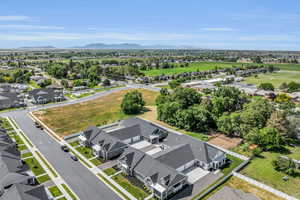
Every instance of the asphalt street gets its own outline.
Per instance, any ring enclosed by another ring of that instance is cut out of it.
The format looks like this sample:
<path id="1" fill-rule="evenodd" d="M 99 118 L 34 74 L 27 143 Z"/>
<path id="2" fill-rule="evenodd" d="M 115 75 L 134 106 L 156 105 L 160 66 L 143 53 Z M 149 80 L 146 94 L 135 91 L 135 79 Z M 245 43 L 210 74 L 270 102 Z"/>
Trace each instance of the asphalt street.
<path id="1" fill-rule="evenodd" d="M 60 144 L 45 132 L 35 127 L 32 120 L 28 115 L 28 112 L 48 108 L 67 105 L 73 104 L 95 99 L 109 94 L 113 92 L 135 88 L 135 89 L 142 88 L 157 91 L 161 89 L 143 85 L 129 85 L 121 88 L 116 88 L 108 91 L 100 92 L 90 96 L 74 100 L 51 104 L 44 105 L 40 105 L 22 110 L 17 110 L 0 113 L 0 116 L 7 116 L 13 118 L 22 130 L 34 144 L 61 176 L 81 200 L 119 200 L 121 198 L 111 190 L 99 179 L 78 161 L 73 161 L 68 153 L 63 152 L 60 148 Z"/>
<path id="2" fill-rule="evenodd" d="M 58 142 L 56 141 L 45 132 L 38 129 L 34 126 L 32 119 L 28 116 L 26 111 L 21 111 L 17 112 L 14 112 L 8 115 L 13 118 L 19 126 L 35 145 L 62 177 L 77 195 L 81 200 L 117 200 L 122 199 L 111 190 L 84 166 L 78 161 L 73 161 L 70 157 L 69 153 L 66 153 L 61 150 Z"/>

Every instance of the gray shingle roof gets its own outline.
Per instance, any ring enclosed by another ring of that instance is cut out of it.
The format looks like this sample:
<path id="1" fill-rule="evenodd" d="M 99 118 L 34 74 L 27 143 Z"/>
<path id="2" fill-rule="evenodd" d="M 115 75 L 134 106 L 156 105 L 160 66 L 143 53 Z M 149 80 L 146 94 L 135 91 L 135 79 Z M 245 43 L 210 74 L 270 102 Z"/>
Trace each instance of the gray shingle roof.
<path id="1" fill-rule="evenodd" d="M 13 186 L 6 191 L 5 192 L 0 198 L 0 200 L 48 200 L 48 197 L 46 192 L 44 186 L 33 186 L 22 184 L 14 184 Z"/>
<path id="2" fill-rule="evenodd" d="M 97 135 L 101 133 L 101 130 L 95 126 L 89 126 L 83 133 L 83 134 L 90 143 Z"/>
<path id="3" fill-rule="evenodd" d="M 100 145 L 101 146 L 107 151 L 112 151 L 127 146 L 126 144 L 109 134 L 105 133 L 100 133 L 91 140 L 91 143 L 95 145 L 96 144 Z"/>
<path id="4" fill-rule="evenodd" d="M 124 140 L 138 136 L 141 136 L 141 129 L 139 124 L 135 124 L 137 125 L 134 125 L 119 129 L 110 132 L 108 133 L 120 140 Z"/>
<path id="5" fill-rule="evenodd" d="M 173 147 L 172 147 L 164 151 L 162 151 L 154 155 L 155 159 L 175 169 L 176 169 L 185 164 L 195 159 L 195 157 L 192 150 L 190 145 L 188 144 L 184 144 Z"/>

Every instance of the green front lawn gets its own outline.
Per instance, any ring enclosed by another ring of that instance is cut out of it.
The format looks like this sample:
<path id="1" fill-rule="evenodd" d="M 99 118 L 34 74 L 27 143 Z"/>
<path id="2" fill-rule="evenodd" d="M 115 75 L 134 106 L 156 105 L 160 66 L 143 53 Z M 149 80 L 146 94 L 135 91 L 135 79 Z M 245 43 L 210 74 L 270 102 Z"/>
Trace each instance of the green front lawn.
<path id="1" fill-rule="evenodd" d="M 51 186 L 53 187 L 49 187 L 48 189 L 52 195 L 53 197 L 57 197 L 62 195 L 62 193 L 57 186 Z"/>
<path id="2" fill-rule="evenodd" d="M 15 136 L 12 136 L 15 140 L 18 145 L 24 144 L 23 140 L 17 135 L 13 135 Z"/>
<path id="3" fill-rule="evenodd" d="M 56 200 L 68 200 L 64 197 L 60 198 Z"/>
<path id="4" fill-rule="evenodd" d="M 34 155 L 30 152 L 26 153 L 25 153 L 21 155 L 21 158 L 25 158 L 33 156 Z"/>
<path id="5" fill-rule="evenodd" d="M 52 179 L 49 177 L 50 176 L 46 174 L 46 175 L 41 176 L 37 178 L 37 181 L 41 184 L 46 182 Z"/>
<path id="6" fill-rule="evenodd" d="M 94 165 L 98 166 L 102 164 L 103 162 L 103 160 L 98 159 L 100 158 L 95 158 L 91 160 L 90 160 Z"/>
<path id="7" fill-rule="evenodd" d="M 94 157 L 93 153 L 92 155 L 92 150 L 93 149 L 82 146 L 79 146 L 81 147 L 77 147 L 76 150 L 82 154 L 82 155 L 88 159 Z"/>
<path id="8" fill-rule="evenodd" d="M 133 185 L 121 174 L 118 175 L 111 178 L 114 180 L 121 186 L 131 194 L 138 199 L 143 199 L 150 195 L 148 194 L 140 188 Z"/>
<path id="9" fill-rule="evenodd" d="M 230 165 L 229 165 L 225 167 L 221 170 L 224 175 L 230 174 L 229 173 L 243 162 L 244 161 L 236 157 L 232 156 L 228 154 L 227 155 L 226 154 L 227 158 L 231 160 L 231 161 Z"/>
<path id="10" fill-rule="evenodd" d="M 103 171 L 109 176 L 115 174 L 117 171 L 113 168 L 109 168 Z"/>
<path id="11" fill-rule="evenodd" d="M 40 175 L 45 173 L 45 171 L 40 164 L 35 158 L 28 158 L 24 160 L 25 162 L 29 167 L 35 175 L 36 176 Z"/>
<path id="12" fill-rule="evenodd" d="M 76 196 L 75 196 L 71 190 L 64 184 L 62 184 L 62 186 L 65 190 L 71 197 L 73 200 L 77 200 Z"/>
<path id="13" fill-rule="evenodd" d="M 68 143 L 73 147 L 78 146 L 80 144 L 79 141 L 76 141 Z"/>
<path id="14" fill-rule="evenodd" d="M 287 182 L 281 179 L 287 175 L 283 173 L 275 170 L 272 165 L 272 161 L 282 154 L 271 152 L 262 152 L 261 157 L 257 157 L 252 160 L 250 164 L 246 167 L 242 171 L 243 174 L 257 180 L 288 194 L 297 198 L 300 198 L 300 178 L 299 176 L 293 177 L 289 176 L 289 180 Z M 297 148 L 290 148 L 292 151 L 292 153 L 285 156 L 294 157 L 299 157 L 299 151 L 300 147 L 295 147 Z"/>
<path id="15" fill-rule="evenodd" d="M 26 145 L 22 144 L 24 145 L 18 145 L 18 150 L 21 151 L 28 149 Z"/>

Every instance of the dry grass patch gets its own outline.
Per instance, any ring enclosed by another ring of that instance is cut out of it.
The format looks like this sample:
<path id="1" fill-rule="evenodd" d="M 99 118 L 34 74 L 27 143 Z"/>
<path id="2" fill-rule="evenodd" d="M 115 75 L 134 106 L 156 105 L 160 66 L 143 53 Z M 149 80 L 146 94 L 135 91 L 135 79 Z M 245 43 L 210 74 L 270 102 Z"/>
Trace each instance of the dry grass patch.
<path id="1" fill-rule="evenodd" d="M 242 139 L 240 138 L 235 138 L 229 137 L 223 134 L 214 134 L 212 138 L 208 142 L 214 145 L 219 146 L 225 149 L 231 149 L 239 145 L 242 141 Z"/>
<path id="2" fill-rule="evenodd" d="M 51 129 L 62 137 L 67 135 L 81 131 L 85 129 L 91 125 L 102 125 L 114 122 L 118 120 L 123 119 L 129 116 L 121 112 L 120 107 L 122 100 L 124 95 L 131 90 L 125 90 L 121 91 L 118 91 L 97 99 L 80 103 L 59 107 L 52 108 L 39 111 L 32 113 L 47 125 Z M 138 89 L 142 94 L 145 101 L 147 105 L 153 105 L 157 96 L 160 93 L 152 91 L 143 89 Z"/>

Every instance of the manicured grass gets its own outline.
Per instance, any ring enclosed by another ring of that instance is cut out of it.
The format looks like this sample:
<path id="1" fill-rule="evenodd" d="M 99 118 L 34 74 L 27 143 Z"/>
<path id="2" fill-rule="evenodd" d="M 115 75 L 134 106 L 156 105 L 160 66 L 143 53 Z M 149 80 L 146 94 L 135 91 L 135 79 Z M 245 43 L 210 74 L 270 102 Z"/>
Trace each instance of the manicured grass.
<path id="1" fill-rule="evenodd" d="M 41 155 L 37 150 L 36 152 L 39 157 L 44 163 L 51 172 L 52 173 L 54 177 L 58 177 L 58 176 L 54 170 L 44 158 L 45 157 L 41 156 Z"/>
<path id="2" fill-rule="evenodd" d="M 36 81 L 31 80 L 29 83 L 29 85 L 33 87 L 34 88 L 40 88 L 40 87 L 36 82 Z"/>
<path id="3" fill-rule="evenodd" d="M 225 167 L 221 170 L 224 175 L 230 174 L 229 173 L 243 162 L 244 161 L 236 157 L 232 156 L 228 154 L 227 155 L 226 154 L 227 158 L 231 160 L 231 161 L 230 165 L 229 165 Z"/>
<path id="4" fill-rule="evenodd" d="M 49 176 L 49 175 L 46 174 L 46 175 L 41 176 L 37 178 L 37 181 L 41 184 L 46 182 L 50 180 L 51 180 Z"/>
<path id="5" fill-rule="evenodd" d="M 283 199 L 267 191 L 257 187 L 244 181 L 243 180 L 236 177 L 232 177 L 229 179 L 224 183 L 218 187 L 202 199 L 205 200 L 207 200 L 208 199 L 225 186 L 226 186 L 240 190 L 241 190 L 247 193 L 251 193 L 251 194 L 256 196 L 263 200 L 271 200 L 269 199 L 276 200 L 283 200 Z"/>
<path id="6" fill-rule="evenodd" d="M 35 158 L 29 158 L 24 160 L 29 167 L 36 176 L 40 175 L 45 173 L 45 171 L 40 164 Z"/>
<path id="7" fill-rule="evenodd" d="M 55 200 L 68 200 L 64 197 L 60 198 Z"/>
<path id="8" fill-rule="evenodd" d="M 126 93 L 133 90 L 125 90 L 121 91 L 115 92 L 97 99 L 80 103 L 48 109 L 34 112 L 35 117 L 36 116 L 55 132 L 61 136 L 64 136 L 82 131 L 91 125 L 102 125 L 107 124 L 129 117 L 129 116 L 121 112 L 120 107 L 123 97 Z M 159 93 L 153 91 L 142 89 L 138 89 L 143 95 L 144 101 L 145 99 L 147 105 L 154 105 L 155 100 Z"/>
<path id="9" fill-rule="evenodd" d="M 49 187 L 48 189 L 52 195 L 53 197 L 57 197 L 62 195 L 62 193 L 57 186 L 51 186 L 53 187 Z"/>
<path id="10" fill-rule="evenodd" d="M 188 67 L 178 67 L 166 69 L 154 69 L 147 71 L 141 71 L 147 76 L 156 76 L 164 74 L 167 75 L 176 74 L 186 72 L 192 72 L 201 71 L 210 70 L 218 68 L 230 68 L 234 65 L 235 66 L 240 66 L 243 64 L 235 63 L 209 62 L 198 62 L 196 63 L 190 63 Z"/>
<path id="11" fill-rule="evenodd" d="M 21 158 L 24 158 L 29 157 L 34 155 L 30 152 L 27 153 L 25 153 L 21 155 Z"/>
<path id="12" fill-rule="evenodd" d="M 79 147 L 77 147 L 76 150 L 82 154 L 82 155 L 88 159 L 94 157 L 94 155 L 92 153 L 92 149 L 87 147 L 81 146 Z"/>
<path id="13" fill-rule="evenodd" d="M 258 85 L 262 83 L 272 83 L 276 89 L 277 88 L 284 82 L 288 83 L 292 81 L 299 82 L 300 84 L 300 71 L 280 71 L 278 72 L 272 73 L 260 74 L 256 77 L 254 76 L 246 77 L 244 80 L 244 82 L 252 84 Z"/>
<path id="14" fill-rule="evenodd" d="M 275 170 L 272 165 L 272 161 L 282 154 L 278 153 L 270 152 L 262 152 L 261 157 L 257 157 L 253 159 L 249 165 L 242 170 L 242 173 L 252 178 L 257 180 L 288 194 L 297 198 L 300 198 L 300 177 L 293 177 L 289 176 L 289 180 L 287 182 L 281 179 L 287 175 L 283 173 Z M 297 153 L 297 151 L 299 155 L 299 149 L 300 147 L 296 147 L 298 148 L 294 151 L 292 147 L 293 153 L 288 155 L 286 156 L 293 157 L 298 157 Z"/>
<path id="15" fill-rule="evenodd" d="M 98 158 L 93 158 L 95 159 L 90 160 L 94 165 L 98 166 L 102 164 L 104 162 Z"/>
<path id="16" fill-rule="evenodd" d="M 220 69 L 226 68 L 230 68 L 234 66 L 237 67 L 253 65 L 258 65 L 258 66 L 262 65 L 262 64 L 248 63 L 250 64 L 244 63 L 223 62 L 197 62 L 195 63 L 190 63 L 188 67 L 178 67 L 167 69 L 154 69 L 146 71 L 141 71 L 147 76 L 154 76 L 163 75 L 161 74 L 169 75 L 181 73 L 186 72 L 193 72 L 209 70 L 216 69 L 216 67 Z M 296 71 L 300 71 L 300 64 L 263 64 L 265 66 L 272 65 L 281 69 L 281 70 Z"/>
<path id="17" fill-rule="evenodd" d="M 155 87 L 162 88 L 171 89 L 169 85 L 158 85 Z"/>
<path id="18" fill-rule="evenodd" d="M 150 195 L 146 193 L 146 192 L 139 188 L 133 185 L 121 174 L 118 175 L 111 178 L 114 180 L 121 186 L 131 194 L 138 199 L 143 199 Z"/>
<path id="19" fill-rule="evenodd" d="M 113 168 L 109 168 L 105 170 L 104 169 L 104 173 L 105 173 L 109 176 L 115 174 L 117 171 Z"/>
<path id="20" fill-rule="evenodd" d="M 73 200 L 77 200 L 76 196 L 75 196 L 71 190 L 64 184 L 62 184 L 62 186 L 65 190 L 71 197 Z"/>
<path id="21" fill-rule="evenodd" d="M 21 151 L 28 149 L 28 147 L 24 144 L 22 145 L 18 145 L 18 150 Z"/>
<path id="22" fill-rule="evenodd" d="M 199 133 L 185 131 L 184 133 L 187 135 L 188 135 L 199 140 L 204 141 L 208 141 L 209 140 L 209 136 L 207 134 Z"/>
<path id="23" fill-rule="evenodd" d="M 103 176 L 101 174 L 97 174 L 100 178 L 101 180 L 105 182 L 105 183 L 109 185 L 120 194 L 124 197 L 123 198 L 127 199 L 125 200 L 129 200 L 131 199 L 126 196 L 128 195 L 126 195 L 114 185 Z"/>
<path id="24" fill-rule="evenodd" d="M 76 141 L 68 143 L 73 147 L 78 146 L 80 144 L 79 141 Z"/>
<path id="25" fill-rule="evenodd" d="M 18 145 L 20 145 L 24 144 L 23 140 L 17 135 L 14 135 L 13 137 Z"/>

